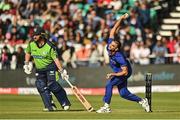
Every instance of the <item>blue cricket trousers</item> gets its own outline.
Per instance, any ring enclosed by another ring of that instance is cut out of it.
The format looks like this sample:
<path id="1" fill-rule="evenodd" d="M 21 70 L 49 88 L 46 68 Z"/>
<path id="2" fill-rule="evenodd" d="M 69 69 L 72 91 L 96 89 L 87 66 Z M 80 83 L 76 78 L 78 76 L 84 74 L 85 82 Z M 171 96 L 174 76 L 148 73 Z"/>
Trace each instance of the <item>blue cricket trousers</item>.
<path id="1" fill-rule="evenodd" d="M 136 101 L 137 102 L 141 101 L 141 98 L 131 93 L 127 88 L 127 78 L 129 77 L 113 77 L 111 80 L 107 81 L 106 87 L 105 90 L 105 95 L 103 99 L 104 102 L 110 104 L 112 95 L 112 91 L 114 86 L 117 86 L 120 96 L 125 99 L 132 101 Z"/>

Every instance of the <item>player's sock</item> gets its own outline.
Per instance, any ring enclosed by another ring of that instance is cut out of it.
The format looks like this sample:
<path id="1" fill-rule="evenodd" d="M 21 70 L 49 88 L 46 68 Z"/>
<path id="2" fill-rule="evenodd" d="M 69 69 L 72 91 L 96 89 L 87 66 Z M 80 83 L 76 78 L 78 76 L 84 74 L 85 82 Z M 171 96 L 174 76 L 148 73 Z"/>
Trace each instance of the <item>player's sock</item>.
<path id="1" fill-rule="evenodd" d="M 105 102 L 104 107 L 110 107 L 110 106 L 107 102 L 106 104 Z"/>
<path id="2" fill-rule="evenodd" d="M 51 103 L 53 110 L 57 110 L 57 108 L 54 102 L 52 100 Z"/>

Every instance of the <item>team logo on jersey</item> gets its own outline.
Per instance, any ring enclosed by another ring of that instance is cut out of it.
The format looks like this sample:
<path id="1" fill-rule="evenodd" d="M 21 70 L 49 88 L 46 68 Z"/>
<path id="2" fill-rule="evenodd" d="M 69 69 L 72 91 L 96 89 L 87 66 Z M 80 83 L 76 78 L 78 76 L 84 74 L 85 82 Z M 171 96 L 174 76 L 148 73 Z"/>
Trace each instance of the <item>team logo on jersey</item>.
<path id="1" fill-rule="evenodd" d="M 50 74 L 48 75 L 54 75 L 54 71 L 50 71 Z"/>
<path id="2" fill-rule="evenodd" d="M 116 64 L 116 61 L 115 61 L 111 59 L 110 61 L 112 64 Z"/>
<path id="3" fill-rule="evenodd" d="M 49 52 L 44 51 L 42 54 L 45 55 Z"/>
<path id="4" fill-rule="evenodd" d="M 32 51 L 36 52 L 37 50 L 36 49 L 32 49 Z"/>
<path id="5" fill-rule="evenodd" d="M 33 58 L 39 59 L 43 59 L 45 57 L 37 55 L 33 55 L 32 54 Z"/>

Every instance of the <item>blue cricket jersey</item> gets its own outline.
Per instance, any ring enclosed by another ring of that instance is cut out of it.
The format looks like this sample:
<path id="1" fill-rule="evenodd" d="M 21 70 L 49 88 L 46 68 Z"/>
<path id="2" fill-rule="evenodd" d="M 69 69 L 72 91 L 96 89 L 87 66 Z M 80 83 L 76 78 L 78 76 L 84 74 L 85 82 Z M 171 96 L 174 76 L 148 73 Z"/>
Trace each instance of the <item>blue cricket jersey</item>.
<path id="1" fill-rule="evenodd" d="M 128 75 L 126 76 L 130 76 L 132 74 L 132 70 L 131 66 L 129 62 L 122 52 L 119 51 L 117 52 L 113 55 L 110 54 L 110 50 L 108 49 L 109 45 L 112 41 L 114 39 L 110 38 L 108 40 L 107 50 L 109 55 L 110 61 L 110 65 L 113 71 L 117 73 L 118 72 L 122 71 L 121 67 L 126 66 L 127 66 L 128 70 Z"/>

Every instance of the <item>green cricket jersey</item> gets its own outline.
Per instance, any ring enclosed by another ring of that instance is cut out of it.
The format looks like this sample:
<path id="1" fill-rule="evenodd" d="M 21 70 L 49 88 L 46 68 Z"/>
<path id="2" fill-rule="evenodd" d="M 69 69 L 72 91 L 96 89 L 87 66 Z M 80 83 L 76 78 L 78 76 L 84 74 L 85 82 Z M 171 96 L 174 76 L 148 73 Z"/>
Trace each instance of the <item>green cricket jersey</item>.
<path id="1" fill-rule="evenodd" d="M 36 69 L 46 69 L 46 67 L 52 63 L 53 63 L 54 59 L 58 58 L 58 55 L 54 45 L 48 41 L 41 47 L 38 47 L 37 43 L 34 41 L 33 41 L 29 43 L 26 49 L 26 52 L 29 53 L 30 53 L 34 60 Z"/>

